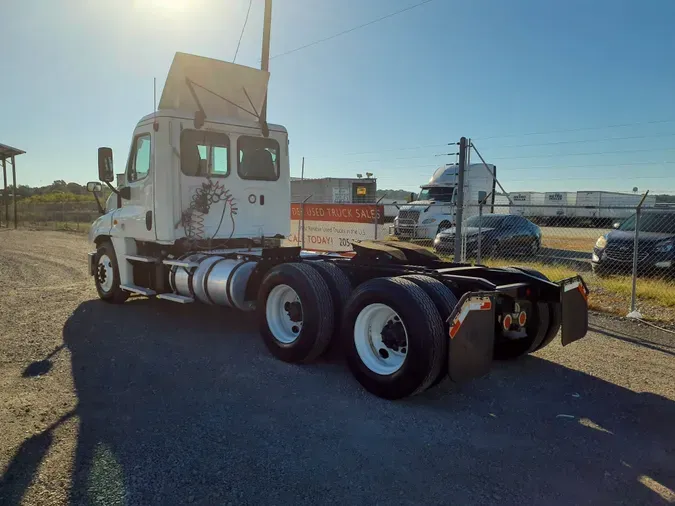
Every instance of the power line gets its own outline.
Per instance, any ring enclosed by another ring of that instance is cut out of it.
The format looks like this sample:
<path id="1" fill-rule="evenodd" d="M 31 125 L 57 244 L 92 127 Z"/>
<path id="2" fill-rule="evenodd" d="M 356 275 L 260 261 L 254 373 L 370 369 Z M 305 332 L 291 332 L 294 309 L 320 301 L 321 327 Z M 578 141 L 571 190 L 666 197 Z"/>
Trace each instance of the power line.
<path id="1" fill-rule="evenodd" d="M 601 155 L 610 154 L 619 154 L 648 152 L 671 151 L 675 150 L 675 148 L 652 148 L 648 149 L 623 150 L 576 153 L 548 154 L 536 155 L 516 156 L 502 157 L 488 157 L 492 160 L 511 160 L 564 157 L 573 156 Z M 457 153 L 439 153 L 421 156 L 399 157 L 374 159 L 370 160 L 349 160 L 339 163 L 342 166 L 351 166 L 363 164 L 378 163 L 386 163 L 399 160 L 430 159 L 441 157 L 453 156 Z"/>
<path id="2" fill-rule="evenodd" d="M 601 130 L 606 129 L 643 125 L 669 123 L 675 122 L 675 119 L 666 119 L 664 120 L 656 120 L 652 121 L 628 123 L 594 127 L 587 127 L 571 129 L 564 129 L 544 131 L 540 131 L 518 134 L 499 135 L 495 136 L 472 138 L 472 140 L 485 140 L 506 138 L 522 137 L 536 135 L 545 135 L 559 133 L 567 133 L 583 131 Z"/>
<path id="3" fill-rule="evenodd" d="M 534 155 L 510 157 L 490 157 L 490 160 L 517 160 L 522 159 L 545 158 L 559 157 L 578 156 L 600 155 L 611 154 L 621 154 L 645 152 L 670 151 L 675 151 L 675 148 L 659 148 L 653 149 L 624 150 L 595 152 L 577 153 L 567 153 L 543 155 Z"/>
<path id="4" fill-rule="evenodd" d="M 249 0 L 249 3 L 245 19 L 242 28 L 238 42 L 233 60 L 233 64 L 236 60 L 236 59 L 240 46 L 244 32 L 246 27 L 250 12 L 252 4 L 252 0 Z"/>
<path id="5" fill-rule="evenodd" d="M 566 165 L 562 165 L 534 166 L 526 167 L 506 168 L 501 170 L 502 177 L 504 172 L 519 171 L 524 171 L 540 169 L 558 169 L 562 170 L 576 168 L 620 167 L 637 166 L 648 167 L 675 164 L 675 161 L 665 161 L 661 162 L 638 162 L 615 164 L 617 163 L 597 164 L 588 164 L 572 166 Z M 389 169 L 403 170 L 428 168 L 432 167 L 439 168 L 445 164 L 441 164 L 439 165 L 421 165 L 397 167 L 389 167 Z M 401 176 L 382 176 L 377 179 L 398 178 Z M 659 178 L 670 178 L 675 176 L 653 176 Z M 603 178 L 611 177 L 613 175 L 604 175 Z"/>
<path id="6" fill-rule="evenodd" d="M 663 134 L 647 135 L 619 137 L 610 137 L 598 139 L 590 139 L 572 140 L 537 143 L 501 146 L 485 147 L 484 150 L 493 149 L 504 149 L 511 148 L 532 147 L 567 144 L 586 143 L 629 140 L 661 138 L 670 137 L 674 137 L 675 133 L 667 133 Z"/>
<path id="7" fill-rule="evenodd" d="M 330 36 L 315 41 L 296 48 L 270 57 L 272 59 L 287 55 L 333 39 L 371 25 L 397 15 L 411 10 L 433 1 L 434 0 L 426 0 L 391 13 L 376 19 L 351 28 Z"/>
<path id="8" fill-rule="evenodd" d="M 379 154 L 384 153 L 405 151 L 412 150 L 432 148 L 437 148 L 455 145 L 455 143 L 445 143 L 441 144 L 435 144 L 423 145 L 408 147 L 386 149 L 375 151 L 354 152 L 338 154 L 327 157 L 321 157 L 317 159 L 332 159 L 344 156 L 366 155 L 373 154 Z"/>
<path id="9" fill-rule="evenodd" d="M 616 137 L 607 137 L 596 139 L 587 139 L 558 141 L 539 143 L 519 144 L 513 145 L 484 147 L 483 150 L 490 150 L 514 148 L 533 147 L 559 145 L 582 143 L 588 143 L 614 141 L 634 140 L 645 139 L 657 139 L 675 137 L 675 133 L 663 133 L 662 134 Z M 382 154 L 405 151 L 410 151 L 422 149 L 439 148 L 449 146 L 455 146 L 454 142 L 449 143 L 421 145 L 408 147 L 384 149 L 373 151 L 351 152 L 331 155 L 331 156 L 312 158 L 315 160 L 328 160 L 351 156 L 375 154 Z M 368 162 L 384 161 L 387 159 L 369 160 Z M 361 163 L 361 161 L 354 161 L 353 163 Z M 437 155 L 429 155 L 430 158 Z M 351 159 L 346 163 L 352 163 Z"/>

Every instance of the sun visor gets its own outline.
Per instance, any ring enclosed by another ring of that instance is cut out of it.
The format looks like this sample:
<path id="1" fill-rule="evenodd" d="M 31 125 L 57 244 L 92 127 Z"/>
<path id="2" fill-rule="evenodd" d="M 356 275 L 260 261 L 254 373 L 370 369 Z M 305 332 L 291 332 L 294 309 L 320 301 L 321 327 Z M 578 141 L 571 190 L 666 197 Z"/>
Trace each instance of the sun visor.
<path id="1" fill-rule="evenodd" d="M 159 104 L 159 110 L 176 110 L 192 114 L 199 110 L 200 103 L 207 117 L 222 116 L 258 121 L 267 91 L 269 72 L 218 60 L 182 53 L 176 53 L 168 74 Z M 194 99 L 193 92 L 199 101 Z"/>

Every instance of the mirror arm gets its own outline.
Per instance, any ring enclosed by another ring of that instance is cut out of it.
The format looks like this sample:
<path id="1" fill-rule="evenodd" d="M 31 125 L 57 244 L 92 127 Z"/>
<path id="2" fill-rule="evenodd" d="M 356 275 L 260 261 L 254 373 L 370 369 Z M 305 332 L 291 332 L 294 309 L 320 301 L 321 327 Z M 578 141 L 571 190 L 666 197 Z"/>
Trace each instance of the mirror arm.
<path id="1" fill-rule="evenodd" d="M 117 195 L 119 195 L 119 191 L 114 187 L 108 181 L 104 181 L 106 185 L 110 188 L 111 191 Z"/>
<path id="2" fill-rule="evenodd" d="M 105 210 L 101 204 L 101 201 L 100 203 L 98 192 L 92 191 L 94 192 L 92 192 L 95 198 L 96 203 L 100 214 L 103 215 L 105 214 Z"/>

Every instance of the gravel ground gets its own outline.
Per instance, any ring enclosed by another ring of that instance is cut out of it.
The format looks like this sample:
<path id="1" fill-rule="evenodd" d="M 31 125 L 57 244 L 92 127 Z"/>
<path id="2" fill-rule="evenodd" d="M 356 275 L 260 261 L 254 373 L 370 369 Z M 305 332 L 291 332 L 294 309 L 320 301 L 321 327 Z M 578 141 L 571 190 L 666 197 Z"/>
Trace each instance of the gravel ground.
<path id="1" fill-rule="evenodd" d="M 116 307 L 98 301 L 84 264 L 88 247 L 83 236 L 58 232 L 0 231 L 0 469 L 0 504 L 386 504 L 666 504 L 675 500 L 675 336 L 644 326 L 593 315 L 590 336 L 564 349 L 558 344 L 516 362 L 496 364 L 489 376 L 457 387 L 447 382 L 417 397 L 400 402 L 385 402 L 362 391 L 338 358 L 300 367 L 273 360 L 257 336 L 254 318 L 215 308 L 137 299 Z"/>

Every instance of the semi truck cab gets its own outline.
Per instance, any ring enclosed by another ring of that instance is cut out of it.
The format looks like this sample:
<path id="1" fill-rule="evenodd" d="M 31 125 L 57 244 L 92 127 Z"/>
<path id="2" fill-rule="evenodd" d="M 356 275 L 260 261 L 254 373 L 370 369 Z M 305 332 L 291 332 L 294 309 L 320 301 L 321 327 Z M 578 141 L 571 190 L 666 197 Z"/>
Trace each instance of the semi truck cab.
<path id="1" fill-rule="evenodd" d="M 182 240 L 191 242 L 280 237 L 290 233 L 290 175 L 287 131 L 282 125 L 265 125 L 267 136 L 263 135 L 258 113 L 262 108 L 267 88 L 268 72 L 177 52 L 170 69 L 157 111 L 140 119 L 134 130 L 121 184 L 106 205 L 107 212 L 96 220 L 90 229 L 90 241 L 104 236 L 128 242 L 125 251 L 139 241 L 170 245 Z M 114 178 L 112 149 L 99 148 L 99 179 L 109 184 Z"/>
<path id="2" fill-rule="evenodd" d="M 456 208 L 458 172 L 459 167 L 455 164 L 448 164 L 441 167 L 436 170 L 427 184 L 422 186 L 419 195 L 416 200 L 405 205 L 400 206 L 398 214 L 394 220 L 393 232 L 397 237 L 415 239 L 432 239 L 441 231 L 455 225 L 455 212 Z M 484 212 L 489 213 L 493 212 L 495 191 L 496 169 L 495 165 L 485 165 L 481 163 L 468 165 L 465 172 L 464 195 L 465 208 L 463 213 L 464 219 L 478 214 L 478 203 L 480 192 L 490 195 Z"/>

